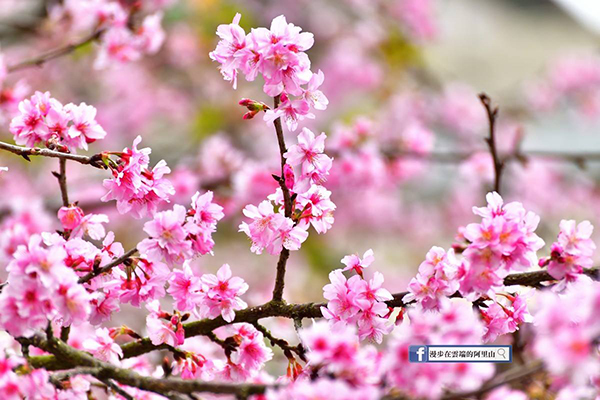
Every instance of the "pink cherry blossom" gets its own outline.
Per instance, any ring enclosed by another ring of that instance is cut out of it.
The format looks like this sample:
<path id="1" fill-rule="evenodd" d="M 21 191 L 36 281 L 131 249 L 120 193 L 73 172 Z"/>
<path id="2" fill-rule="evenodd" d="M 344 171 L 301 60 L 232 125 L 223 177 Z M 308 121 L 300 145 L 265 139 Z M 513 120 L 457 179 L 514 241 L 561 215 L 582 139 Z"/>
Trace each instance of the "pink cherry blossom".
<path id="1" fill-rule="evenodd" d="M 246 35 L 244 30 L 238 25 L 241 18 L 241 14 L 237 13 L 234 18 L 232 23 L 227 25 L 220 25 L 217 29 L 217 34 L 221 39 L 213 52 L 209 53 L 211 59 L 221 64 L 220 70 L 225 80 L 232 82 L 234 90 L 237 86 L 237 69 L 239 66 L 239 58 L 235 57 L 238 52 L 246 47 Z"/>
<path id="2" fill-rule="evenodd" d="M 82 103 L 78 106 L 69 103 L 65 108 L 70 115 L 72 123 L 68 130 L 68 142 L 75 143 L 77 148 L 88 149 L 88 143 L 91 143 L 97 140 L 103 139 L 106 135 L 105 130 L 96 122 L 96 109 L 95 107 Z"/>
<path id="3" fill-rule="evenodd" d="M 171 265 L 180 264 L 187 258 L 191 256 L 191 246 L 190 242 L 186 241 L 187 234 L 183 227 L 187 213 L 185 207 L 179 205 L 175 205 L 172 210 L 169 210 L 155 214 L 154 219 L 144 224 L 144 231 L 151 237 L 144 240 L 138 244 L 138 249 L 141 254 L 145 254 L 150 261 L 159 261 L 166 260 L 167 264 Z"/>
<path id="4" fill-rule="evenodd" d="M 239 296 L 243 295 L 248 289 L 248 285 L 241 278 L 232 276 L 231 269 L 228 264 L 225 264 L 218 270 L 217 275 L 209 274 L 205 274 L 201 276 L 203 297 L 200 304 L 200 316 L 213 319 L 220 315 L 225 320 L 229 322 L 233 321 L 235 317 L 235 311 L 243 309 L 248 306 Z"/>
<path id="5" fill-rule="evenodd" d="M 438 310 L 443 306 L 446 301 L 445 299 L 452 295 L 458 290 L 459 284 L 456 278 L 458 273 L 460 263 L 456 258 L 452 249 L 447 252 L 442 248 L 433 246 L 426 255 L 426 260 L 421 263 L 417 276 L 410 281 L 408 288 L 409 293 L 403 299 L 404 302 L 418 301 L 425 310 L 435 309 Z"/>
<path id="6" fill-rule="evenodd" d="M 175 305 L 177 310 L 184 311 L 192 310 L 196 305 L 201 297 L 200 293 L 202 289 L 201 278 L 194 275 L 188 262 L 186 261 L 183 266 L 183 270 L 174 270 L 173 273 L 169 279 L 169 287 L 167 291 L 174 299 L 176 301 Z"/>
<path id="7" fill-rule="evenodd" d="M 285 93 L 281 95 L 281 103 L 275 110 L 267 110 L 263 118 L 266 123 L 273 123 L 276 119 L 281 118 L 284 122 L 290 131 L 296 131 L 299 122 L 306 118 L 311 119 L 315 118 L 314 114 L 310 113 L 310 104 L 304 99 L 290 99 Z"/>
<path id="8" fill-rule="evenodd" d="M 323 183 L 325 175 L 327 176 L 332 165 L 332 159 L 323 153 L 326 136 L 323 132 L 317 138 L 313 132 L 304 127 L 302 131 L 298 136 L 298 144 L 291 146 L 284 155 L 290 165 L 301 167 L 301 177 L 297 180 L 302 181 L 306 175 L 310 181 L 319 184 Z M 310 187 L 305 187 L 305 192 Z M 299 187 L 295 186 L 296 190 Z"/>
<path id="9" fill-rule="evenodd" d="M 131 149 L 126 148 L 120 156 L 120 161 L 116 167 L 111 168 L 113 178 L 104 180 L 104 185 L 108 191 L 101 201 L 117 200 L 117 208 L 120 213 L 131 213 L 134 217 L 139 218 L 155 213 L 159 204 L 168 200 L 169 196 L 175 193 L 172 184 L 163 176 L 171 171 L 164 160 L 160 161 L 152 170 L 148 170 L 150 149 L 146 148 L 138 150 L 137 145 L 142 141 L 139 135 L 134 141 Z"/>
<path id="10" fill-rule="evenodd" d="M 273 351 L 265 345 L 263 334 L 248 324 L 234 324 L 233 328 L 235 331 L 233 338 L 238 344 L 236 351 L 231 354 L 231 361 L 237 365 L 242 367 L 250 376 L 254 375 L 263 368 L 264 364 L 273 358 Z"/>
<path id="11" fill-rule="evenodd" d="M 64 206 L 59 209 L 58 213 L 58 217 L 64 229 L 71 230 L 75 229 L 80 224 L 84 214 L 82 209 L 76 206 L 64 207 Z"/>
<path id="12" fill-rule="evenodd" d="M 342 271 L 354 271 L 358 274 L 362 276 L 364 268 L 368 268 L 374 261 L 374 253 L 372 249 L 368 249 L 363 255 L 362 259 L 356 254 L 346 256 L 340 261 L 347 266 Z"/>
<path id="13" fill-rule="evenodd" d="M 327 98 L 318 88 L 323 84 L 324 80 L 324 74 L 320 69 L 317 73 L 313 74 L 310 80 L 307 85 L 307 89 L 305 90 L 303 95 L 312 107 L 318 110 L 325 110 L 329 102 Z"/>
<path id="14" fill-rule="evenodd" d="M 121 347 L 115 343 L 113 339 L 109 334 L 109 330 L 106 328 L 97 328 L 94 337 L 86 339 L 83 343 L 83 348 L 99 359 L 108 362 L 115 364 L 120 364 L 120 358 L 124 356 Z"/>

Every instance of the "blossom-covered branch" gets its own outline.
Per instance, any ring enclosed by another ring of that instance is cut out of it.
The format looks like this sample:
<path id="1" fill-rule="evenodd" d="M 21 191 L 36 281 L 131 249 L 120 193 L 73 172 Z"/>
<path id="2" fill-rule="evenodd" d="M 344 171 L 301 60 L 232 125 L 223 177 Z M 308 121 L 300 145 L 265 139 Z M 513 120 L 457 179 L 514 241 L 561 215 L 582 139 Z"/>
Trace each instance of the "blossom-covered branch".
<path id="1" fill-rule="evenodd" d="M 283 304 L 279 302 L 269 302 L 262 305 L 248 308 L 236 312 L 234 321 L 227 321 L 220 317 L 213 319 L 205 319 L 187 323 L 183 325 L 186 338 L 203 335 L 209 335 L 217 328 L 233 323 L 254 323 L 262 319 L 276 317 L 281 317 L 296 320 L 308 318 L 323 318 L 322 309 L 328 303 Z M 523 285 L 536 287 L 544 282 L 556 280 L 545 271 L 536 271 L 511 274 L 504 278 L 504 285 L 509 286 Z M 156 350 L 166 349 L 165 345 L 154 345 L 149 337 L 121 345 L 124 358 L 135 357 Z M 58 362 L 53 357 L 43 356 L 30 358 L 32 365 L 39 368 L 56 369 L 69 368 L 69 364 Z M 385 302 L 388 307 L 406 307 L 407 303 L 402 299 L 410 292 L 393 293 L 393 299 Z M 600 279 L 599 268 L 588 268 L 584 272 L 595 279 Z M 455 296 L 460 296 L 457 292 Z"/>
<path id="2" fill-rule="evenodd" d="M 21 340 L 24 345 L 34 346 L 44 350 L 67 363 L 79 367 L 92 367 L 78 372 L 87 373 L 101 380 L 110 379 L 125 385 L 165 395 L 172 393 L 188 394 L 206 392 L 218 394 L 234 394 L 246 397 L 247 395 L 264 393 L 267 385 L 247 384 L 235 384 L 203 382 L 196 380 L 188 380 L 177 378 L 155 378 L 147 376 L 143 376 L 132 370 L 118 367 L 106 362 L 97 359 L 85 352 L 76 349 L 55 338 L 45 338 L 40 335 L 35 335 L 31 338 Z"/>

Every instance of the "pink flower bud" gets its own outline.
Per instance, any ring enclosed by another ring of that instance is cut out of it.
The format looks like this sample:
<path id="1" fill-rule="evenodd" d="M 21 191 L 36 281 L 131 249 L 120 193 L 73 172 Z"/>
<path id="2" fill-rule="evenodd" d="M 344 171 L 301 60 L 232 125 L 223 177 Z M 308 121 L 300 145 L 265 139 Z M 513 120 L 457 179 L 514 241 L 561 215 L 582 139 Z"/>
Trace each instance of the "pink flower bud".
<path id="1" fill-rule="evenodd" d="M 84 215 L 82 209 L 76 206 L 71 206 L 69 207 L 61 207 L 58 212 L 58 217 L 64 229 L 68 230 L 72 230 L 79 226 Z"/>
<path id="2" fill-rule="evenodd" d="M 285 184 L 288 189 L 293 189 L 295 181 L 295 178 L 293 169 L 289 164 L 285 164 L 283 168 L 284 178 Z"/>

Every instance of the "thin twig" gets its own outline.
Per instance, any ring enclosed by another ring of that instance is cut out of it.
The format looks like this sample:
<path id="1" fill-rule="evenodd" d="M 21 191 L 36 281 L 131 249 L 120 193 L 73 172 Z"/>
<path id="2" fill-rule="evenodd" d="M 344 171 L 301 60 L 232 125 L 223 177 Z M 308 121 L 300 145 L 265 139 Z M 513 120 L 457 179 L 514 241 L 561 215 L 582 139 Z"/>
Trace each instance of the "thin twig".
<path id="1" fill-rule="evenodd" d="M 500 386 L 523 379 L 542 370 L 543 364 L 539 361 L 535 361 L 530 364 L 513 368 L 501 374 L 494 378 L 489 382 L 485 384 L 480 388 L 469 392 L 453 394 L 449 394 L 441 398 L 444 400 L 456 400 L 470 398 L 479 398 L 486 393 Z"/>
<path id="2" fill-rule="evenodd" d="M 137 248 L 132 248 L 120 257 L 114 260 L 105 266 L 98 269 L 90 272 L 82 277 L 79 278 L 78 283 L 85 283 L 89 281 L 95 277 L 103 274 L 104 273 L 108 272 L 113 268 L 121 264 L 131 257 L 137 252 Z"/>
<path id="3" fill-rule="evenodd" d="M 529 150 L 525 151 L 519 150 L 504 155 L 502 160 L 505 164 L 509 162 L 526 162 L 529 158 L 543 159 L 561 162 L 573 163 L 578 167 L 587 162 L 600 162 L 600 152 L 566 152 L 547 150 Z M 413 159 L 429 163 L 450 164 L 459 164 L 480 153 L 489 152 L 489 149 L 473 148 L 474 149 L 455 151 L 436 151 L 428 153 L 423 153 L 411 151 L 399 151 L 388 149 L 380 149 L 383 155 L 390 159 Z M 331 155 L 336 155 L 336 152 L 327 152 Z"/>
<path id="4" fill-rule="evenodd" d="M 49 61 L 71 53 L 80 48 L 100 38 L 103 32 L 102 30 L 98 30 L 79 41 L 71 44 L 54 49 L 40 55 L 20 62 L 10 66 L 7 68 L 8 72 L 13 72 L 27 68 L 36 66 L 40 66 Z"/>
<path id="5" fill-rule="evenodd" d="M 136 399 L 127 392 L 109 379 L 98 379 L 105 385 L 114 392 L 127 400 L 134 400 Z M 98 372 L 95 374 L 97 375 L 100 373 Z"/>
<path id="6" fill-rule="evenodd" d="M 479 97 L 487 112 L 489 127 L 489 136 L 485 139 L 490 151 L 493 160 L 494 168 L 494 190 L 500 195 L 502 173 L 505 165 L 498 153 L 496 139 L 496 122 L 498 114 L 498 107 L 493 107 L 490 98 L 482 92 Z"/>
<path id="7" fill-rule="evenodd" d="M 262 333 L 265 338 L 269 340 L 272 346 L 276 346 L 280 347 L 283 351 L 285 356 L 289 359 L 293 357 L 292 353 L 296 353 L 301 360 L 306 362 L 305 350 L 301 343 L 299 345 L 295 346 L 290 345 L 286 340 L 279 338 L 275 337 L 266 327 L 262 325 L 257 322 L 253 322 L 253 325 Z"/>
<path id="8" fill-rule="evenodd" d="M 282 191 L 284 200 L 284 211 L 285 217 L 290 218 L 292 217 L 292 203 L 290 191 L 286 185 L 285 180 L 284 168 L 286 164 L 286 160 L 284 155 L 287 151 L 285 143 L 282 125 L 281 118 L 277 118 L 274 122 L 280 153 L 281 169 L 281 175 L 278 180 L 278 182 Z M 283 246 L 277 263 L 275 284 L 272 297 L 273 301 L 282 301 L 283 299 L 284 282 L 285 278 L 286 266 L 290 254 L 289 250 L 284 247 Z M 280 105 L 280 97 L 279 95 L 274 98 L 274 110 Z"/>
<path id="9" fill-rule="evenodd" d="M 58 180 L 60 188 L 63 206 L 68 207 L 70 203 L 69 201 L 67 184 L 66 175 L 66 159 L 60 157 L 59 162 L 59 172 L 56 176 Z"/>

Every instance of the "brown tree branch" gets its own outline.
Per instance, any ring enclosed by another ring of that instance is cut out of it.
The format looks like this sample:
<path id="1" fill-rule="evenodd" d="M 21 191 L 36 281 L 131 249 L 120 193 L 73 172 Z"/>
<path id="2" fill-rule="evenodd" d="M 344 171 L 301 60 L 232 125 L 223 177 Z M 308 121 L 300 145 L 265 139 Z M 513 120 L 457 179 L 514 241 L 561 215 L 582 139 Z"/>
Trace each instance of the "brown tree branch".
<path id="1" fill-rule="evenodd" d="M 290 191 L 286 185 L 285 180 L 284 168 L 286 163 L 284 155 L 287 151 L 285 143 L 282 125 L 281 118 L 277 118 L 274 122 L 280 153 L 281 169 L 281 175 L 278 180 L 278 182 L 282 191 L 284 200 L 284 209 L 285 217 L 290 218 L 292 217 L 292 203 Z M 282 301 L 283 297 L 284 281 L 286 269 L 286 265 L 290 254 L 289 250 L 284 247 L 283 246 L 277 263 L 275 284 L 272 297 L 273 301 Z M 274 98 L 274 110 L 280 105 L 280 97 L 279 95 Z"/>
<path id="2" fill-rule="evenodd" d="M 496 122 L 498 114 L 498 107 L 493 107 L 490 98 L 482 92 L 479 97 L 487 112 L 489 127 L 489 136 L 485 139 L 490 151 L 493 161 L 495 178 L 494 179 L 494 189 L 499 195 L 500 193 L 502 173 L 505 165 L 503 160 L 501 160 L 498 153 L 495 133 L 496 135 Z"/>
<path id="3" fill-rule="evenodd" d="M 282 302 L 271 301 L 262 305 L 248 308 L 236 312 L 235 318 L 230 324 L 221 317 L 213 319 L 204 319 L 183 324 L 186 338 L 202 335 L 206 336 L 219 327 L 235 323 L 254 323 L 264 318 L 279 317 L 288 318 L 294 320 L 300 320 L 306 318 L 322 318 L 321 308 L 328 304 L 324 302 L 320 303 L 286 304 Z M 530 272 L 511 274 L 504 279 L 505 286 L 517 285 L 530 286 L 537 286 L 543 282 L 556 280 L 545 271 Z M 147 336 L 142 339 L 122 345 L 121 347 L 125 358 L 135 357 L 152 351 L 168 349 L 165 345 L 154 346 Z M 51 356 L 39 356 L 29 358 L 32 365 L 37 368 L 45 368 L 49 370 L 55 370 L 72 368 L 78 366 L 66 363 Z M 408 292 L 393 293 L 393 299 L 385 303 L 392 308 L 407 306 L 402 299 Z M 595 279 L 600 279 L 600 271 L 598 267 L 583 270 L 585 274 Z"/>
<path id="4" fill-rule="evenodd" d="M 67 183 L 66 176 L 66 158 L 59 158 L 59 173 L 55 174 L 58 180 L 60 188 L 63 206 L 68 207 L 70 203 L 69 202 Z"/>
<path id="5" fill-rule="evenodd" d="M 500 386 L 523 379 L 542 370 L 543 364 L 538 360 L 526 365 L 513 368 L 497 376 L 485 384 L 479 389 L 463 393 L 449 394 L 443 397 L 442 400 L 457 400 L 471 398 L 481 398 L 486 393 Z"/>
<path id="6" fill-rule="evenodd" d="M 71 53 L 80 48 L 90 43 L 95 41 L 101 37 L 103 30 L 98 30 L 77 42 L 54 49 L 40 55 L 20 62 L 7 67 L 8 72 L 13 72 L 31 67 L 37 66 L 38 67 L 49 61 Z"/>
<path id="7" fill-rule="evenodd" d="M 92 271 L 85 275 L 79 278 L 78 283 L 82 284 L 87 282 L 96 277 L 104 273 L 109 272 L 113 268 L 121 264 L 131 257 L 137 252 L 137 248 L 133 248 L 128 251 L 118 258 L 114 260 L 105 266 L 98 269 L 99 270 Z"/>
<path id="8" fill-rule="evenodd" d="M 92 166 L 101 169 L 106 169 L 106 166 L 102 162 L 102 157 L 100 153 L 92 156 L 87 156 L 61 152 L 53 150 L 34 147 L 24 147 L 10 144 L 0 141 L 0 150 L 4 150 L 23 157 L 28 161 L 31 161 L 29 156 L 40 156 L 75 161 L 82 164 Z"/>
<path id="9" fill-rule="evenodd" d="M 239 396 L 244 396 L 263 393 L 270 386 L 255 384 L 236 384 L 204 382 L 197 380 L 186 380 L 178 378 L 156 378 L 149 376 L 143 376 L 132 370 L 121 368 L 97 359 L 85 352 L 76 349 L 55 338 L 47 339 L 38 334 L 29 339 L 22 339 L 22 341 L 39 348 L 51 354 L 58 359 L 69 365 L 73 365 L 77 367 L 92 367 L 84 371 L 101 381 L 112 380 L 127 386 L 133 387 L 167 396 L 172 392 L 183 394 L 206 392 L 218 394 L 233 394 Z"/>
<path id="10" fill-rule="evenodd" d="M 262 325 L 257 322 L 253 322 L 254 327 L 261 332 L 265 338 L 269 340 L 272 346 L 277 346 L 281 348 L 287 359 L 294 358 L 292 353 L 296 353 L 302 360 L 306 362 L 307 360 L 305 356 L 305 350 L 302 344 L 295 346 L 289 344 L 286 340 L 279 338 L 275 337 L 266 327 Z"/>

